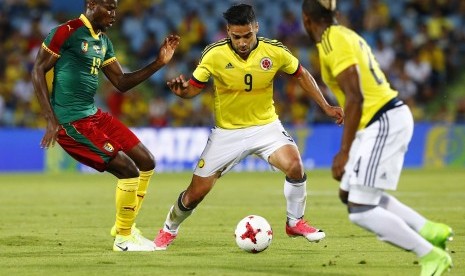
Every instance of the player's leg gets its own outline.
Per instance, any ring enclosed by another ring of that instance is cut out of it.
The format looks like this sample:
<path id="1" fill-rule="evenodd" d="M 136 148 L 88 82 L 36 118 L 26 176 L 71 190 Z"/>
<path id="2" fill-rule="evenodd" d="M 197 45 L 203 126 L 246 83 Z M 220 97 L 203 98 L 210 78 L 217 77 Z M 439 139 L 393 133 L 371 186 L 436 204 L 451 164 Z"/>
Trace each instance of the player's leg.
<path id="1" fill-rule="evenodd" d="M 210 191 L 217 180 L 220 174 L 216 174 L 209 177 L 202 177 L 195 175 L 193 175 L 191 182 L 187 189 L 180 194 L 177 200 L 171 209 L 166 219 L 164 229 L 173 233 L 177 233 L 178 228 L 181 223 L 187 218 Z"/>
<path id="2" fill-rule="evenodd" d="M 309 225 L 303 218 L 305 213 L 307 193 L 306 188 L 307 178 L 297 146 L 291 136 L 285 130 L 278 120 L 261 128 L 254 137 L 256 137 L 252 144 L 260 150 L 255 153 L 268 162 L 275 168 L 279 169 L 285 174 L 284 189 L 284 193 L 286 200 L 287 214 L 286 231 L 289 236 L 304 236 L 310 241 L 318 241 L 326 237 L 324 232 Z"/>
<path id="3" fill-rule="evenodd" d="M 136 219 L 141 208 L 143 200 L 144 200 L 151 177 L 154 173 L 154 169 L 149 171 L 139 171 L 139 184 L 136 192 L 137 198 L 137 203 L 135 213 Z M 153 243 L 152 241 L 144 237 L 141 230 L 136 226 L 136 222 L 134 222 L 131 228 L 131 232 L 135 235 L 139 237 L 145 244 L 152 245 Z M 117 227 L 115 222 L 110 231 L 111 236 L 115 237 L 117 233 Z"/>
<path id="4" fill-rule="evenodd" d="M 106 113 L 103 113 L 106 117 L 100 121 L 103 122 L 99 125 L 107 135 L 120 144 L 123 151 L 135 164 L 139 172 L 139 184 L 137 192 L 138 202 L 136 212 L 136 216 L 140 209 L 147 192 L 151 177 L 153 175 L 155 167 L 155 159 L 151 152 L 142 144 L 138 138 L 130 129 L 117 119 Z M 111 124 L 107 123 L 111 119 Z"/>
<path id="5" fill-rule="evenodd" d="M 133 161 L 121 151 L 109 162 L 106 170 L 118 177 L 115 197 L 116 209 L 116 223 L 115 221 L 117 235 L 122 235 L 126 236 L 131 234 L 131 229 L 135 219 L 137 203 L 137 190 L 139 183 L 139 173 Z"/>
<path id="6" fill-rule="evenodd" d="M 341 189 L 348 192 L 348 198 L 344 198 L 340 200 L 348 202 L 349 218 L 352 222 L 377 235 L 379 239 L 388 242 L 406 250 L 414 252 L 420 259 L 424 272 L 433 266 L 423 264 L 425 257 L 430 264 L 433 258 L 438 270 L 442 269 L 444 263 L 449 263 L 450 257 L 445 251 L 435 247 L 410 227 L 402 217 L 380 206 L 385 189 L 395 190 L 400 176 L 405 153 L 413 131 L 413 123 L 410 112 L 406 106 L 402 106 L 382 114 L 379 120 L 372 125 L 365 129 L 363 133 L 358 133 L 350 153 L 348 162 L 345 168 L 346 172 L 341 182 Z M 421 222 L 421 218 L 416 217 L 411 213 L 410 220 L 412 224 Z M 347 195 L 342 191 L 341 196 Z M 435 256 L 430 258 L 425 256 L 431 256 Z"/>
<path id="7" fill-rule="evenodd" d="M 293 145 L 284 145 L 271 154 L 268 160 L 270 164 L 284 172 L 286 176 L 284 183 L 284 193 L 286 200 L 287 219 L 286 224 L 286 233 L 291 237 L 303 236 L 308 240 L 312 242 L 317 242 L 321 240 L 325 237 L 325 232 L 310 225 L 303 219 L 305 213 L 307 193 L 306 190 L 307 179 L 297 147 Z"/>
<path id="8" fill-rule="evenodd" d="M 165 250 L 173 242 L 177 235 L 180 224 L 191 215 L 196 207 L 200 203 L 213 187 L 214 184 L 220 175 L 216 174 L 209 177 L 201 177 L 193 174 L 192 180 L 187 189 L 181 193 L 176 201 L 170 209 L 165 220 L 163 228 L 159 230 L 159 232 L 154 241 L 156 251 L 157 250 Z"/>
<path id="9" fill-rule="evenodd" d="M 153 243 L 149 240 L 143 237 L 138 229 L 135 228 L 135 221 L 137 213 L 138 198 L 137 194 L 139 183 L 139 173 L 138 169 L 132 160 L 124 153 L 120 151 L 117 156 L 110 161 L 107 168 L 107 171 L 122 178 L 118 178 L 115 196 L 116 213 L 115 226 L 116 233 L 113 250 L 118 251 L 154 251 Z"/>
<path id="10" fill-rule="evenodd" d="M 243 148 L 245 143 L 241 142 L 245 135 L 242 134 L 242 130 L 235 130 L 213 129 L 206 146 L 200 157 L 200 159 L 195 170 L 190 184 L 186 190 L 180 194 L 176 201 L 170 209 L 168 213 L 163 227 L 156 236 L 154 241 L 156 250 L 165 250 L 173 242 L 177 235 L 181 223 L 192 214 L 193 211 L 213 187 L 218 178 L 222 175 L 226 173 L 236 164 L 247 155 Z"/>
<path id="11" fill-rule="evenodd" d="M 155 168 L 155 161 L 153 156 L 149 150 L 144 146 L 133 132 L 116 118 L 107 113 L 102 113 L 100 118 L 98 127 L 109 137 L 121 146 L 121 150 L 130 158 L 135 165 L 138 172 L 138 184 L 136 193 L 137 199 L 135 214 L 136 218 L 141 208 L 142 203 L 146 195 L 150 180 Z M 149 246 L 153 246 L 153 242 L 150 240 L 143 237 L 141 231 L 136 226 L 134 221 L 131 227 L 131 233 L 143 243 Z M 116 236 L 117 232 L 117 225 L 115 223 L 110 232 L 112 236 Z M 123 172 L 126 168 L 122 168 Z"/>
<path id="12" fill-rule="evenodd" d="M 306 189 L 306 179 L 307 177 L 304 171 L 299 153 L 294 145 L 285 145 L 278 149 L 269 156 L 269 163 L 285 173 L 284 192 L 287 204 L 287 221 L 294 226 L 298 220 L 304 216 L 306 204 L 306 198 L 307 194 Z"/>
<path id="13" fill-rule="evenodd" d="M 380 202 L 379 206 L 398 216 L 404 220 L 413 230 L 417 232 L 423 237 L 435 246 L 446 249 L 446 242 L 453 239 L 453 232 L 452 228 L 445 224 L 441 223 L 435 222 L 428 220 L 420 214 L 408 206 L 404 204 L 397 199 L 393 196 L 383 192 Z"/>
<path id="14" fill-rule="evenodd" d="M 405 250 L 414 252 L 419 258 L 422 269 L 421 275 L 440 275 L 452 266 L 452 260 L 449 254 L 440 248 L 434 246 L 415 231 L 400 217 L 377 205 L 376 202 L 380 200 L 383 191 L 375 188 L 360 186 L 352 186 L 349 192 L 348 206 L 349 212 L 349 219 L 355 224 L 375 234 L 381 240 L 392 244 Z"/>
<path id="15" fill-rule="evenodd" d="M 59 143 L 68 153 L 80 162 L 101 172 L 106 170 L 114 175 L 118 178 L 116 190 L 117 218 L 118 233 L 125 235 L 130 235 L 131 225 L 125 225 L 130 221 L 134 215 L 131 209 L 135 209 L 136 204 L 134 200 L 138 184 L 138 172 L 134 162 L 121 151 L 121 146 L 115 141 L 113 141 L 104 133 L 93 122 L 100 118 L 101 113 L 99 112 L 91 119 L 80 120 L 70 125 L 65 125 L 59 133 Z"/>
<path id="16" fill-rule="evenodd" d="M 339 196 L 342 202 L 348 205 L 349 213 L 349 219 L 356 224 L 365 229 L 377 235 L 381 240 L 386 241 L 404 249 L 410 251 L 417 247 L 416 253 L 424 257 L 425 252 L 429 252 L 433 247 L 426 243 L 411 231 L 405 226 L 408 226 L 403 219 L 395 214 L 391 213 L 380 206 L 377 208 L 376 199 L 375 198 L 384 194 L 381 190 L 373 189 L 373 195 L 368 191 L 373 188 L 364 188 L 362 185 L 352 190 L 352 197 L 355 198 L 357 193 L 363 193 L 357 197 L 363 198 L 361 201 L 354 199 L 359 202 L 369 202 L 369 204 L 357 204 L 349 201 L 349 192 L 342 189 L 339 192 Z M 373 199 L 370 203 L 369 198 L 373 198 Z M 358 192 L 357 190 L 361 190 L 363 192 Z"/>
<path id="17" fill-rule="evenodd" d="M 114 250 L 143 251 L 151 250 L 127 240 L 131 238 L 130 231 L 133 220 L 134 212 L 136 204 L 134 200 L 138 184 L 138 171 L 132 160 L 121 151 L 121 147 L 118 143 L 107 136 L 94 122 L 100 118 L 101 112 L 98 112 L 96 115 L 63 126 L 59 133 L 59 143 L 70 155 L 80 162 L 101 172 L 106 170 L 118 177 L 116 192 L 117 212 L 117 219 L 121 238 L 125 240 L 123 244 L 128 244 L 118 248 L 114 246 Z"/>
<path id="18" fill-rule="evenodd" d="M 136 146 L 133 147 L 128 151 L 126 153 L 135 163 L 139 171 L 139 186 L 137 191 L 138 203 L 136 211 L 136 216 L 139 211 L 142 205 L 142 203 L 147 193 L 147 191 L 152 175 L 154 174 L 155 164 L 154 156 L 152 154 L 143 144 L 139 142 Z"/>
<path id="19" fill-rule="evenodd" d="M 398 216 L 378 206 L 380 200 L 383 193 L 380 189 L 358 185 L 352 185 L 350 188 L 348 202 L 349 218 L 352 222 L 365 229 L 376 234 L 380 240 L 388 242 L 406 250 L 415 252 L 420 257 L 425 255 L 432 250 L 433 246 L 412 229 Z"/>

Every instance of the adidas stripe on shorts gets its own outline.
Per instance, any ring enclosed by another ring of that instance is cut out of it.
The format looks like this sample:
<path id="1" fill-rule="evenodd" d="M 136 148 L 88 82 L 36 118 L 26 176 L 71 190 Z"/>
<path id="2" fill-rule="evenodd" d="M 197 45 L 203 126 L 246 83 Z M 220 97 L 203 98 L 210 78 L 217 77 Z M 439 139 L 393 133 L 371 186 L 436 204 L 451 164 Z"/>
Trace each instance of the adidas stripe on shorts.
<path id="1" fill-rule="evenodd" d="M 340 185 L 341 189 L 349 192 L 349 201 L 355 203 L 371 205 L 377 205 L 381 197 L 383 190 L 395 190 L 402 170 L 404 158 L 406 152 L 413 133 L 413 128 L 414 124 L 412 115 L 407 105 L 402 105 L 385 112 L 374 122 L 364 129 L 357 131 L 356 136 L 349 153 L 349 159 L 345 167 L 345 172 Z"/>

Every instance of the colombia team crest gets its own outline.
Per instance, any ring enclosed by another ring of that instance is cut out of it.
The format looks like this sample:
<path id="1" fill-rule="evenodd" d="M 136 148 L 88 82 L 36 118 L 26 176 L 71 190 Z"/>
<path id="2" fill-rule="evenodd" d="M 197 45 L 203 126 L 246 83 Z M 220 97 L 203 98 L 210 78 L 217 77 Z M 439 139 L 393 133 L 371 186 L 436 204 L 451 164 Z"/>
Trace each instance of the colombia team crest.
<path id="1" fill-rule="evenodd" d="M 261 59 L 260 64 L 261 68 L 266 71 L 270 70 L 272 68 L 272 64 L 273 64 L 271 59 L 267 57 L 265 57 Z"/>

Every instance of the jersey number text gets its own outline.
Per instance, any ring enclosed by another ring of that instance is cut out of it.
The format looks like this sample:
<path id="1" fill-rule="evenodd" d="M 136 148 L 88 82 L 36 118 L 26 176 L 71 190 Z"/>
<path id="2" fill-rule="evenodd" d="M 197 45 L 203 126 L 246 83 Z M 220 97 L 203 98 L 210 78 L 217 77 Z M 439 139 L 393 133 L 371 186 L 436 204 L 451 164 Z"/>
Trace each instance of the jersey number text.
<path id="1" fill-rule="evenodd" d="M 369 67 L 370 71 L 374 78 L 377 84 L 379 85 L 383 83 L 383 79 L 379 78 L 374 69 L 373 64 L 372 55 L 371 57 L 370 53 L 367 48 L 361 40 L 360 42 L 360 46 L 362 50 L 363 51 L 367 54 L 369 65 Z"/>
<path id="2" fill-rule="evenodd" d="M 250 92 L 252 89 L 252 75 L 250 74 L 246 74 L 244 77 L 244 83 L 248 86 L 245 89 L 246 92 Z"/>
<path id="3" fill-rule="evenodd" d="M 98 75 L 99 70 L 101 63 L 102 60 L 99 58 L 93 57 L 93 62 L 90 73 L 96 75 Z"/>

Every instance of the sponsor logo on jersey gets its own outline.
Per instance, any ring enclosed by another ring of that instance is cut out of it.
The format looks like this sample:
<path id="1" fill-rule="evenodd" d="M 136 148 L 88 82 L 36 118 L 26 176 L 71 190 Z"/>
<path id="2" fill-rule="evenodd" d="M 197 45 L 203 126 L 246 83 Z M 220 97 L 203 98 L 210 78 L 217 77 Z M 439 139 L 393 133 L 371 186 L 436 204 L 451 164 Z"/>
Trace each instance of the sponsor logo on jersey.
<path id="1" fill-rule="evenodd" d="M 97 54 L 100 54 L 101 53 L 101 49 L 99 45 L 93 45 L 93 48 Z"/>
<path id="2" fill-rule="evenodd" d="M 83 41 L 81 44 L 81 50 L 84 54 L 85 53 L 88 51 L 88 43 L 87 41 Z"/>
<path id="3" fill-rule="evenodd" d="M 202 159 L 200 159 L 198 163 L 198 167 L 201 168 L 203 168 L 205 164 L 205 161 Z"/>
<path id="4" fill-rule="evenodd" d="M 114 150 L 114 147 L 108 142 L 107 141 L 103 147 L 106 151 L 111 152 L 115 151 Z"/>
<path id="5" fill-rule="evenodd" d="M 229 62 L 225 67 L 225 69 L 232 69 L 235 67 Z"/>
<path id="6" fill-rule="evenodd" d="M 272 68 L 272 64 L 273 64 L 271 59 L 267 57 L 265 57 L 261 59 L 260 64 L 261 68 L 266 71 L 270 70 Z"/>

